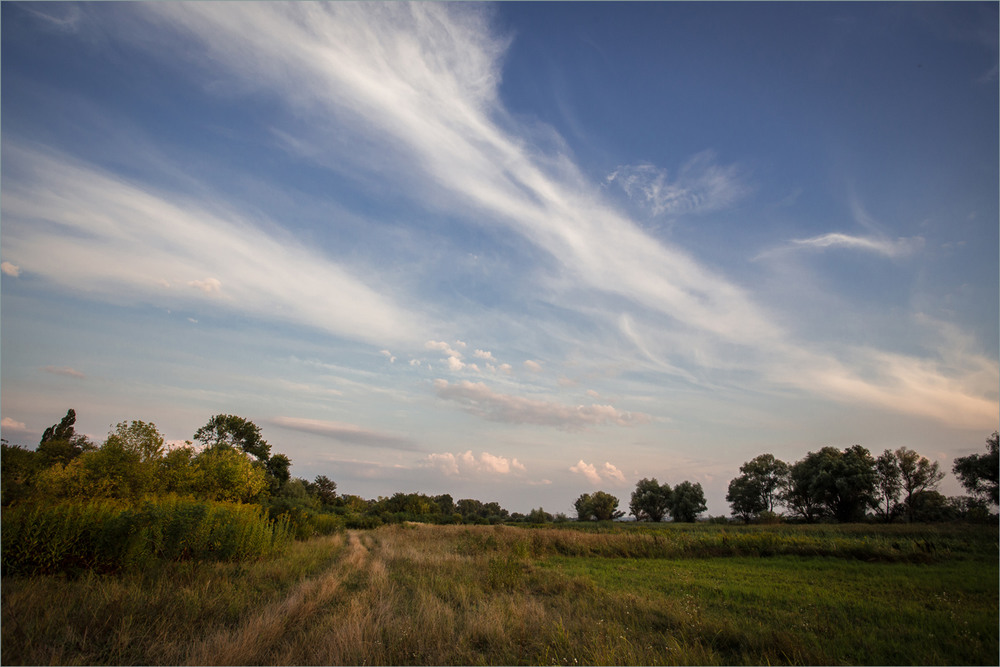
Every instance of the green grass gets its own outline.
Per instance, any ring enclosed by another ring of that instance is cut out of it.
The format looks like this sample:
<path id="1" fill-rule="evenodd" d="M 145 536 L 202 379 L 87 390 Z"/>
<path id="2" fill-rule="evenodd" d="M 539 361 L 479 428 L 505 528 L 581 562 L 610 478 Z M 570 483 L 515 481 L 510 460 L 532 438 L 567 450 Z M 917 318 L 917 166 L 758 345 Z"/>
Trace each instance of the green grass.
<path id="1" fill-rule="evenodd" d="M 853 526 L 633 526 L 620 525 L 535 528 L 395 525 L 296 543 L 280 554 L 258 562 L 160 562 L 153 568 L 110 575 L 9 577 L 3 579 L 2 664 L 90 663 L 103 664 L 998 664 L 998 584 L 996 526 L 907 527 Z"/>
<path id="2" fill-rule="evenodd" d="M 965 561 L 933 564 L 867 563 L 850 559 L 781 557 L 769 558 L 650 560 L 557 557 L 544 560 L 540 567 L 592 582 L 605 600 L 602 605 L 624 633 L 640 644 L 653 645 L 669 636 L 682 645 L 702 647 L 720 663 L 737 664 L 789 663 L 804 664 L 992 664 L 997 658 L 997 562 Z"/>

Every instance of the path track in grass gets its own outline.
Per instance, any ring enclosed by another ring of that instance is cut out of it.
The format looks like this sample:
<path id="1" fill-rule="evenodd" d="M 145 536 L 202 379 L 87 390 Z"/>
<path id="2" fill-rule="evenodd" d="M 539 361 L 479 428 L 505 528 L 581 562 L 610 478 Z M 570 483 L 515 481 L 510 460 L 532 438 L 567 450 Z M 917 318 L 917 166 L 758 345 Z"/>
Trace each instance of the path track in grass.
<path id="1" fill-rule="evenodd" d="M 260 660 L 288 664 L 285 659 L 290 641 L 296 634 L 297 629 L 310 622 L 325 611 L 348 577 L 364 570 L 369 560 L 369 549 L 365 542 L 370 542 L 370 537 L 352 531 L 348 536 L 347 554 L 321 574 L 306 579 L 293 588 L 286 597 L 267 606 L 252 615 L 235 628 L 218 632 L 208 637 L 193 647 L 185 664 L 196 665 L 263 664 Z"/>

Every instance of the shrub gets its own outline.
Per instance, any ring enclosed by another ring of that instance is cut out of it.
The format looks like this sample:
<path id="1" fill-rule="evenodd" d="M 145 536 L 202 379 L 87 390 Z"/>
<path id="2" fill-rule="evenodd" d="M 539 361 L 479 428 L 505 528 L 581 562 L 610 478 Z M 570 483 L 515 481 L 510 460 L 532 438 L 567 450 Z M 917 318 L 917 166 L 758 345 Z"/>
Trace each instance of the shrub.
<path id="1" fill-rule="evenodd" d="M 0 558 L 4 576 L 76 572 L 87 569 L 108 572 L 144 565 L 155 559 L 175 560 L 196 559 L 236 561 L 266 556 L 283 547 L 290 537 L 287 520 L 271 521 L 260 506 L 204 501 L 167 497 L 130 505 L 115 501 L 70 501 L 32 506 L 21 505 L 5 509 L 2 516 L 2 552 Z"/>

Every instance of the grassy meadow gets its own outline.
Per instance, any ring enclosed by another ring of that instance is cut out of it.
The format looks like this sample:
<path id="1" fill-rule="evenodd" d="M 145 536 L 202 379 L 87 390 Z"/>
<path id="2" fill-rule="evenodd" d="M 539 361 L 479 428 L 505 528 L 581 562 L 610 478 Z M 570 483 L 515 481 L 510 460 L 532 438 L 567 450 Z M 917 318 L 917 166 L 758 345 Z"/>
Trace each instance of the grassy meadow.
<path id="1" fill-rule="evenodd" d="M 438 526 L 409 523 L 292 542 L 277 555 L 241 562 L 160 561 L 114 574 L 3 577 L 1 662 L 8 664 L 998 664 L 998 535 L 996 526 L 747 526 L 683 525 Z"/>

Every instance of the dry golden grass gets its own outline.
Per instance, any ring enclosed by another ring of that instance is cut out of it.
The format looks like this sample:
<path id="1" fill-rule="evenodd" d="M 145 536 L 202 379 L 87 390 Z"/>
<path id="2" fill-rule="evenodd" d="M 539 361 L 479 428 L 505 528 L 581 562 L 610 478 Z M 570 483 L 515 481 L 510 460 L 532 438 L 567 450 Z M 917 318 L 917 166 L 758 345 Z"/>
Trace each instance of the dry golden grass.
<path id="1" fill-rule="evenodd" d="M 726 546 L 712 530 L 665 529 L 654 534 L 478 526 L 435 526 L 415 524 L 390 526 L 296 544 L 283 557 L 251 564 L 167 564 L 158 572 L 66 580 L 55 577 L 3 580 L 3 664 L 573 664 L 719 664 L 895 662 L 976 663 L 996 650 L 996 561 L 980 557 L 932 566 L 907 563 L 866 563 L 852 558 L 651 558 L 655 551 Z M 861 615 L 893 626 L 882 645 L 871 649 L 867 636 L 814 631 L 811 627 L 841 627 L 839 619 Z M 941 622 L 961 623 L 968 636 L 943 653 L 939 639 L 917 648 L 916 641 Z M 977 571 L 987 575 L 985 584 L 958 589 Z M 815 588 L 816 576 L 828 578 L 832 585 Z M 805 533 L 789 533 L 786 541 L 802 540 Z M 885 581 L 883 589 L 869 595 L 869 587 Z M 743 548 L 758 548 L 758 542 L 743 542 Z M 841 533 L 829 539 L 854 540 Z"/>

